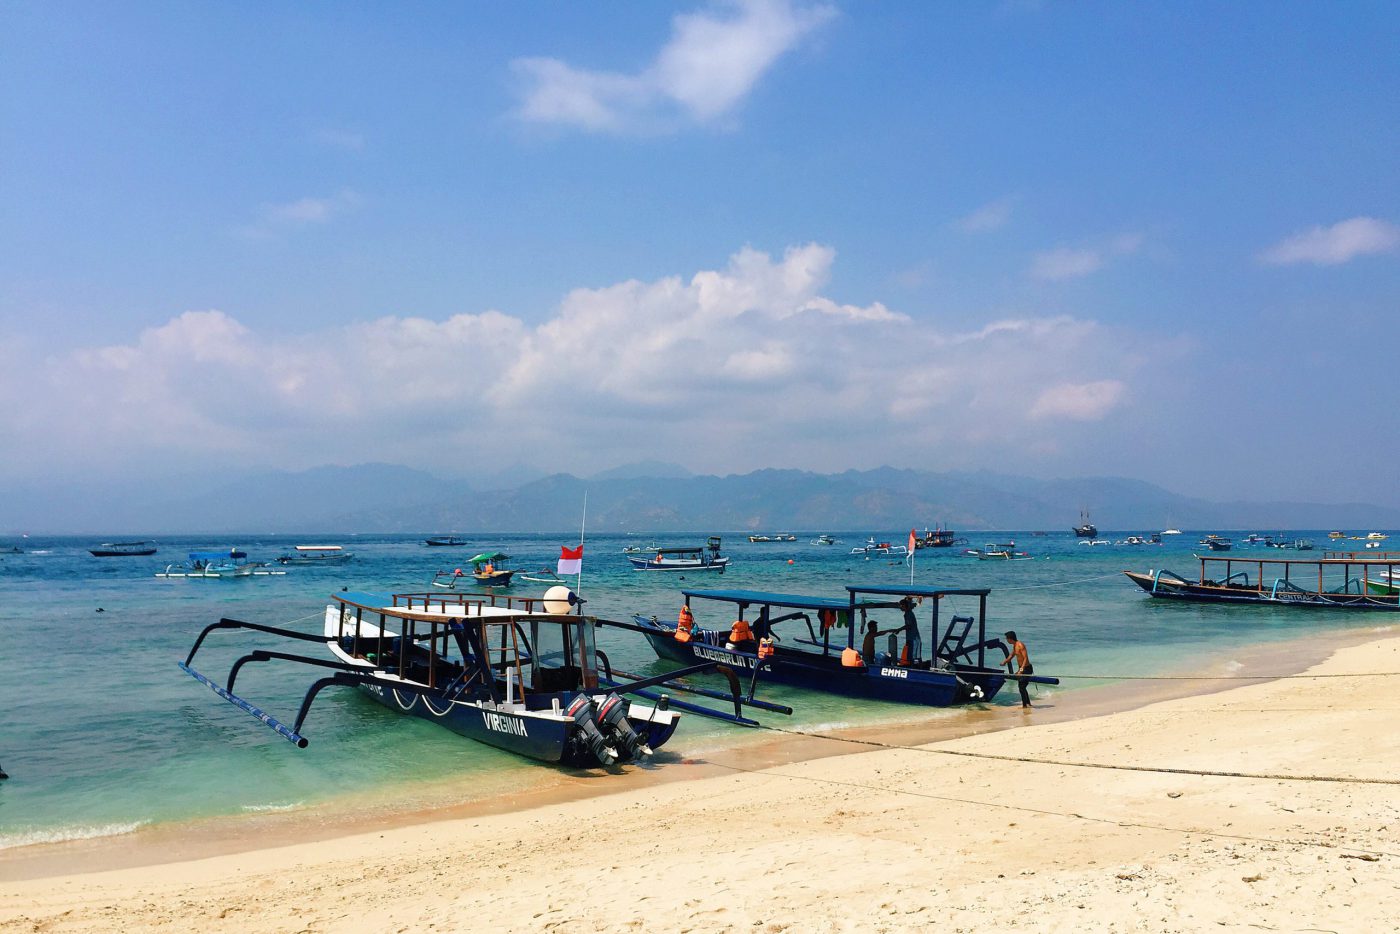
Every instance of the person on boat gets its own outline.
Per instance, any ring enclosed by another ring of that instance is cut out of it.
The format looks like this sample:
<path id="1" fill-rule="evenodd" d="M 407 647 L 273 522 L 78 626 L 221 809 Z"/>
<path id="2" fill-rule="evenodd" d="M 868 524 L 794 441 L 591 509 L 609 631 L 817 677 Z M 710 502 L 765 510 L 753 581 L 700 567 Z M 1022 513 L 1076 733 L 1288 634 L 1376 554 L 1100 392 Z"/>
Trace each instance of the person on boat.
<path id="1" fill-rule="evenodd" d="M 917 619 L 914 611 L 915 603 L 914 598 L 906 597 L 899 604 L 903 614 L 905 637 L 905 645 L 900 657 L 900 664 L 910 664 L 920 662 L 922 653 L 922 643 L 919 631 Z"/>
<path id="2" fill-rule="evenodd" d="M 754 636 L 749 623 L 740 618 L 733 623 L 726 646 L 728 650 L 747 652 L 757 652 L 758 643 Z"/>
<path id="3" fill-rule="evenodd" d="M 876 647 L 876 640 L 878 636 L 891 634 L 899 632 L 902 627 L 896 627 L 886 630 L 878 630 L 876 620 L 869 620 L 863 638 L 861 650 L 861 657 L 867 665 L 874 664 Z"/>
<path id="4" fill-rule="evenodd" d="M 482 570 L 484 574 L 489 576 L 493 574 L 495 569 L 491 562 L 488 562 L 483 565 Z"/>
<path id="5" fill-rule="evenodd" d="M 1034 670 L 1029 660 L 1027 648 L 1024 643 L 1019 640 L 1015 631 L 1006 631 L 1005 637 L 1010 647 L 1008 656 L 1001 664 L 1008 665 L 1014 660 L 1017 666 L 1014 674 L 1018 676 L 1033 674 Z M 1018 686 L 1023 708 L 1031 708 L 1027 682 L 1022 678 L 1018 678 Z"/>

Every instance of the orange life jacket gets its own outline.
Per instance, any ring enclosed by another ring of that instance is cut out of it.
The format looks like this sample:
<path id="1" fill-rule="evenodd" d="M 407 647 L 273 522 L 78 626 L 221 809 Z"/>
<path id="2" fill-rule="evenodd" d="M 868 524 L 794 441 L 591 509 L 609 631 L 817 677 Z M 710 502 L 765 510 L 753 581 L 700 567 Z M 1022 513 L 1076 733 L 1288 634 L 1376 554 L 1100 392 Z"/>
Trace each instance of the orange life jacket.
<path id="1" fill-rule="evenodd" d="M 679 615 L 677 628 L 674 634 L 675 640 L 682 643 L 690 641 L 692 637 L 692 631 L 694 627 L 694 619 L 688 605 L 683 605 Z"/>
<path id="2" fill-rule="evenodd" d="M 760 659 L 772 658 L 775 654 L 775 647 L 773 641 L 770 637 L 764 637 L 759 643 L 757 654 Z"/>
<path id="3" fill-rule="evenodd" d="M 753 640 L 753 635 L 749 625 L 746 621 L 741 619 L 735 621 L 732 626 L 729 636 L 729 641 L 736 644 L 742 642 Z"/>
<path id="4" fill-rule="evenodd" d="M 909 644 L 906 642 L 900 654 L 900 665 L 908 665 L 910 661 L 910 655 Z"/>
<path id="5" fill-rule="evenodd" d="M 848 647 L 842 650 L 841 662 L 842 666 L 851 668 L 864 667 L 865 663 L 859 651 L 850 647 Z"/>
<path id="6" fill-rule="evenodd" d="M 687 603 L 681 607 L 678 617 L 678 625 L 688 629 L 694 626 L 694 618 L 691 610 Z"/>

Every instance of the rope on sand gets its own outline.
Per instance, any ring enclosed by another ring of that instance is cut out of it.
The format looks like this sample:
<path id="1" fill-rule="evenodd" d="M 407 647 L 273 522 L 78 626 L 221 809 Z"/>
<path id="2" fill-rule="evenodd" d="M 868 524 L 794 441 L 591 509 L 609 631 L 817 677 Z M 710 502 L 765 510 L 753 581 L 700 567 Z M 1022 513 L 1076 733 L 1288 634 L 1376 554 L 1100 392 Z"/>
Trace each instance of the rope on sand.
<path id="1" fill-rule="evenodd" d="M 895 744 L 764 725 L 763 729 L 808 737 L 892 750 L 904 750 L 931 754 L 998 761 L 1080 768 L 1213 777 L 1242 778 L 1246 779 L 1400 786 L 1400 779 L 1364 778 L 1343 776 L 1305 775 L 1278 773 L 1260 773 L 1151 766 L 1139 766 L 1109 763 L 1078 762 L 1026 756 L 1014 756 Z"/>

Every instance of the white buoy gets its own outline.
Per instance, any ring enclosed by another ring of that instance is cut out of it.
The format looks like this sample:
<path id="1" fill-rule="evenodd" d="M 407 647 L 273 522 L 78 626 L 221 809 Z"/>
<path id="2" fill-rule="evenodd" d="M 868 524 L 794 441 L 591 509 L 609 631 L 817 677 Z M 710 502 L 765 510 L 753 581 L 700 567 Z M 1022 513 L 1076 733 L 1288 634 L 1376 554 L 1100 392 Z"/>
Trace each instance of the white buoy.
<path id="1" fill-rule="evenodd" d="M 568 614 L 578 603 L 577 595 L 567 587 L 562 585 L 557 585 L 549 588 L 544 595 L 544 611 L 549 614 Z"/>

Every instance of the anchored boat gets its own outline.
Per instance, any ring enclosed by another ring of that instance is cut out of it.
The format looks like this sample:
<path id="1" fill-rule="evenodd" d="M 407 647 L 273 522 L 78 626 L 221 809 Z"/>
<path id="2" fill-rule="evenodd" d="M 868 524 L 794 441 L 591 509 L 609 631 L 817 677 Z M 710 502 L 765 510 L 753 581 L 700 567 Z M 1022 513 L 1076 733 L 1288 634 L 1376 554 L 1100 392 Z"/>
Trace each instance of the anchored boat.
<path id="1" fill-rule="evenodd" d="M 925 528 L 921 534 L 915 537 L 915 549 L 938 548 L 947 548 L 962 544 L 967 544 L 967 539 L 958 537 L 956 533 L 939 525 L 932 530 Z"/>
<path id="2" fill-rule="evenodd" d="M 149 556 L 156 554 L 157 550 L 154 542 L 146 541 L 138 541 L 134 542 L 123 542 L 105 543 L 89 551 L 95 557 Z"/>
<path id="3" fill-rule="evenodd" d="M 771 681 L 835 694 L 940 707 L 992 699 L 1010 676 L 997 666 L 1009 652 L 1000 639 L 987 639 L 985 620 L 988 589 L 936 589 L 898 586 L 876 587 L 847 586 L 845 599 L 741 590 L 682 590 L 685 602 L 676 623 L 664 623 L 655 616 L 635 616 L 633 625 L 611 623 L 643 634 L 659 657 L 688 665 L 710 660 L 748 673 L 754 681 Z M 716 605 L 715 618 L 736 621 L 726 629 L 706 629 L 696 621 Z M 898 625 L 882 630 L 876 617 L 895 613 Z M 966 612 L 940 615 L 945 605 L 966 604 Z M 1025 675 L 1027 682 L 1057 685 L 1058 679 Z M 887 639 L 879 650 L 875 644 L 882 635 Z M 918 607 L 928 610 L 921 622 Z"/>
<path id="4" fill-rule="evenodd" d="M 302 749 L 309 743 L 302 731 L 312 704 L 321 691 L 331 687 L 357 687 L 389 709 L 435 722 L 460 735 L 541 761 L 586 767 L 607 766 L 648 756 L 672 737 L 679 719 L 676 708 L 747 725 L 756 724 L 741 712 L 746 704 L 791 714 L 790 708 L 743 697 L 735 673 L 725 670 L 732 693 L 693 690 L 677 679 L 722 668 L 710 660 L 659 676 L 615 682 L 594 642 L 598 620 L 578 614 L 578 598 L 565 588 L 552 588 L 543 599 L 461 594 L 335 594 L 326 608 L 321 634 L 310 633 L 225 618 L 204 628 L 180 668 Z M 326 673 L 310 685 L 290 726 L 234 693 L 238 676 L 246 664 L 275 661 L 306 665 Z M 222 686 L 191 667 L 206 638 L 216 630 L 246 630 L 286 640 L 319 644 L 328 658 L 259 649 L 235 659 Z M 660 696 L 653 706 L 624 697 L 661 687 L 733 700 L 734 714 Z"/>
<path id="5" fill-rule="evenodd" d="M 1400 595 L 1392 585 L 1400 565 L 1400 552 L 1324 552 L 1320 559 L 1249 558 L 1196 556 L 1200 563 L 1199 579 L 1193 581 L 1167 570 L 1152 570 L 1145 573 L 1125 571 L 1126 576 L 1154 598 L 1210 603 L 1279 605 L 1379 610 L 1400 610 Z"/>
<path id="6" fill-rule="evenodd" d="M 853 547 L 849 554 L 903 556 L 907 556 L 909 547 L 905 544 L 893 544 L 887 541 L 877 542 L 872 535 L 864 545 Z"/>
<path id="7" fill-rule="evenodd" d="M 424 544 L 430 547 L 458 547 L 465 546 L 468 542 L 455 536 L 439 536 L 425 539 Z"/>
<path id="8" fill-rule="evenodd" d="M 712 571 L 723 572 L 730 562 L 730 558 L 721 554 L 721 537 L 711 535 L 705 546 L 660 548 L 655 549 L 654 554 L 648 557 L 627 556 L 635 570 L 658 571 Z"/>
<path id="9" fill-rule="evenodd" d="M 344 551 L 343 547 L 338 545 L 296 545 L 292 553 L 280 556 L 275 560 L 282 565 L 323 566 L 343 565 L 353 558 L 353 553 Z"/>
<path id="10" fill-rule="evenodd" d="M 285 576 L 287 571 L 267 569 L 262 562 L 247 562 L 247 553 L 238 549 L 232 549 L 222 552 L 190 552 L 184 565 L 168 565 L 164 571 L 154 574 L 158 578 L 174 579 L 181 578 L 220 579 L 243 578 L 257 576 Z"/>
<path id="11" fill-rule="evenodd" d="M 474 556 L 469 560 L 472 566 L 472 576 L 478 584 L 486 586 L 508 586 L 513 576 L 516 572 L 504 566 L 510 560 L 510 556 L 500 552 L 484 552 Z"/>

